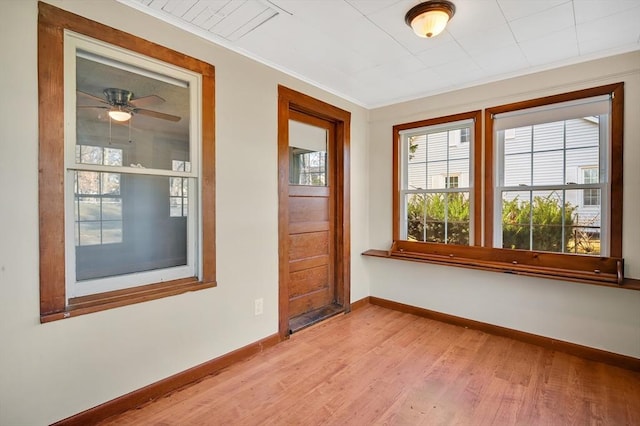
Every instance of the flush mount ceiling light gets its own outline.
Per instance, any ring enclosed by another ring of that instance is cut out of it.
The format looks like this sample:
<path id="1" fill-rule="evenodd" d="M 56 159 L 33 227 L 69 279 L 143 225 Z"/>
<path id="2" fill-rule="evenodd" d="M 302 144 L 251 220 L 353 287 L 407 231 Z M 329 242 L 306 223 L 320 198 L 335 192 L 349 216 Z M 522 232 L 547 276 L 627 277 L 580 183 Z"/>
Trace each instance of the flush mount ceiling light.
<path id="1" fill-rule="evenodd" d="M 444 30 L 449 20 L 454 16 L 456 8 L 454 4 L 449 1 L 444 0 L 440 1 L 436 0 L 432 0 L 418 4 L 409 10 L 405 16 L 405 21 L 407 25 L 411 26 L 416 35 L 429 38 L 437 35 Z"/>

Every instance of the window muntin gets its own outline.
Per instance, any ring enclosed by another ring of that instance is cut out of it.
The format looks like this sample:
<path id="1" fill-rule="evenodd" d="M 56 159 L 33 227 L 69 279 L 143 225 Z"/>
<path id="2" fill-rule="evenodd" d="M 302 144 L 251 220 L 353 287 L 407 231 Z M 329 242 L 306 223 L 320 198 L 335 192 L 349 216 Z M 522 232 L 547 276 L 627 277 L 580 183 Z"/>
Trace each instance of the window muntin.
<path id="1" fill-rule="evenodd" d="M 65 74 L 66 103 L 65 159 L 66 205 L 76 204 L 77 208 L 66 208 L 66 300 L 71 298 L 200 275 L 199 215 L 188 216 L 186 221 L 169 221 L 171 209 L 166 200 L 171 198 L 172 183 L 179 179 L 180 187 L 181 214 L 198 209 L 197 196 L 187 197 L 187 188 L 192 188 L 190 194 L 199 194 L 199 108 L 200 76 L 114 47 L 110 47 L 87 37 L 65 32 L 65 68 L 76 70 Z M 127 93 L 126 106 L 117 105 L 134 114 L 127 122 L 118 122 L 110 118 L 108 111 L 115 108 L 108 92 L 115 88 L 118 94 Z M 190 165 L 189 169 L 175 170 L 171 158 L 177 151 Z M 126 150 L 126 158 L 115 160 L 112 153 Z M 97 242 L 99 236 L 100 244 L 85 245 L 82 241 Z"/>
<path id="2" fill-rule="evenodd" d="M 473 160 L 472 143 L 459 144 L 461 131 L 474 125 L 474 120 L 463 120 L 454 122 L 403 130 L 400 134 L 400 181 L 399 202 L 400 240 L 466 245 L 473 244 Z"/>
<path id="3" fill-rule="evenodd" d="M 593 255 L 608 255 L 609 234 L 606 227 L 609 202 L 608 170 L 610 146 L 610 97 L 605 95 L 501 114 L 494 117 L 495 143 L 496 185 L 494 195 L 494 247 Z M 580 172 L 586 165 L 594 165 L 598 178 L 585 181 Z M 585 195 L 603 201 L 597 210 L 584 208 Z"/>

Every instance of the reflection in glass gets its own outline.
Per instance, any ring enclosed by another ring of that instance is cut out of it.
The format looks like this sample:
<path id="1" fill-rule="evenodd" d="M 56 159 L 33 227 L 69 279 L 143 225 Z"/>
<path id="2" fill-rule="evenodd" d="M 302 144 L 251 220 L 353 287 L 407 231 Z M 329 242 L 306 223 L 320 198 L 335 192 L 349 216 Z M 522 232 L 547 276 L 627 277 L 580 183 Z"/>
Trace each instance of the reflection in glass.
<path id="1" fill-rule="evenodd" d="M 289 122 L 289 183 L 295 185 L 324 186 L 328 186 L 327 141 L 328 133 L 326 129 L 291 120 Z"/>
<path id="2" fill-rule="evenodd" d="M 86 196 L 82 194 L 76 194 L 76 212 L 75 216 L 76 232 L 76 275 L 78 280 L 84 280 L 132 273 L 183 265 L 187 263 L 187 220 L 172 220 L 169 210 L 180 209 L 181 215 L 186 215 L 186 196 L 170 197 L 170 203 L 167 203 L 171 179 L 184 180 L 187 187 L 191 178 L 174 178 L 166 176 L 139 175 L 122 173 L 119 178 L 120 186 L 117 191 Z M 99 180 L 109 173 L 96 173 Z"/>

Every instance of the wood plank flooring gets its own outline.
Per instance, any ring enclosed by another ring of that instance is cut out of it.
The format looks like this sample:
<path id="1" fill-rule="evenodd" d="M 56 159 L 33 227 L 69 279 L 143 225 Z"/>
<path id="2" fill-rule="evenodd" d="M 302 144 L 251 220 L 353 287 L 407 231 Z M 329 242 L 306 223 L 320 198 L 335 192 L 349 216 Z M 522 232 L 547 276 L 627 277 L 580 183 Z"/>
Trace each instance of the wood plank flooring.
<path id="1" fill-rule="evenodd" d="M 540 347 L 371 305 L 345 315 L 340 315 L 295 334 L 290 339 L 202 381 L 142 407 L 107 420 L 102 425 L 456 425 L 640 425 L 640 373 L 586 360 Z"/>

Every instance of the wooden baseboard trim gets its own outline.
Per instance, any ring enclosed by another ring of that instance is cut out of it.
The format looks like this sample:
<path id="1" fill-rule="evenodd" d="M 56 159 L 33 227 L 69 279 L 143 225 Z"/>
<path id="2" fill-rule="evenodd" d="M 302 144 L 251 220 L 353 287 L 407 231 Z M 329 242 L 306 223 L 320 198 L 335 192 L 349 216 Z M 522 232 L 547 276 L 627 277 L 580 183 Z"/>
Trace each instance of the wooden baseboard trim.
<path id="1" fill-rule="evenodd" d="M 599 362 L 634 371 L 640 371 L 640 359 L 568 342 L 495 325 L 442 313 L 389 300 L 371 296 L 368 299 L 371 304 L 394 310 L 419 316 L 446 323 L 485 332 L 491 334 L 509 338 L 527 343 L 562 352 L 589 360 Z"/>
<path id="2" fill-rule="evenodd" d="M 368 296 L 366 297 L 361 299 L 355 302 L 351 303 L 351 311 L 353 311 L 361 308 L 366 306 L 366 305 L 370 304 L 370 297 Z"/>
<path id="3" fill-rule="evenodd" d="M 279 335 L 275 334 L 226 354 L 154 383 L 132 392 L 97 406 L 72 416 L 54 423 L 53 426 L 63 425 L 68 426 L 95 424 L 108 418 L 119 414 L 161 397 L 200 380 L 210 375 L 220 372 L 221 370 L 261 352 L 266 349 L 275 345 L 280 342 Z"/>

